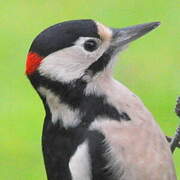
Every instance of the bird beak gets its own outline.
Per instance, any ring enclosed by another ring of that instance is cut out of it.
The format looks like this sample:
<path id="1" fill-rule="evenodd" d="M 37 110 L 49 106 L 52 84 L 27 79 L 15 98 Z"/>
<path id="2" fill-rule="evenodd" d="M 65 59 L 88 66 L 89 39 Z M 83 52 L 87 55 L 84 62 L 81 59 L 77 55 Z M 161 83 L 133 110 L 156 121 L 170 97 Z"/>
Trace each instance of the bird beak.
<path id="1" fill-rule="evenodd" d="M 137 39 L 154 29 L 160 25 L 160 22 L 152 22 L 150 23 L 142 24 L 128 27 L 119 29 L 113 28 L 111 28 L 113 33 L 112 40 L 112 46 L 119 48 L 123 46 L 128 44 L 130 42 Z"/>

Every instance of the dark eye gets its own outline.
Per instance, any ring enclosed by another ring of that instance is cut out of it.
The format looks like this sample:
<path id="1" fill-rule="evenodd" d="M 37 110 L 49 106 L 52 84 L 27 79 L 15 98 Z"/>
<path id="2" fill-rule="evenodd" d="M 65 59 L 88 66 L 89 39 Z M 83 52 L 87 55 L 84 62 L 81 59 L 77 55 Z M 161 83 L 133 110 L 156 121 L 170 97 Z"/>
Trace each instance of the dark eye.
<path id="1" fill-rule="evenodd" d="M 85 50 L 93 52 L 91 51 L 93 51 L 97 49 L 98 47 L 98 45 L 96 41 L 94 40 L 87 40 L 84 44 L 84 46 Z"/>

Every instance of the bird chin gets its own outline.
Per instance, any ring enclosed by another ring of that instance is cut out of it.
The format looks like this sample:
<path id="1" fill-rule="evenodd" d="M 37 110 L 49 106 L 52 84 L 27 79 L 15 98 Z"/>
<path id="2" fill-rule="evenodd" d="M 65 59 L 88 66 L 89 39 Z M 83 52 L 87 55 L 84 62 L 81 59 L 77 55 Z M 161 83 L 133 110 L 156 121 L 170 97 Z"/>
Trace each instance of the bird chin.
<path id="1" fill-rule="evenodd" d="M 126 50 L 129 46 L 129 44 L 125 44 L 127 45 L 120 46 L 115 49 L 114 50 L 112 56 L 113 59 L 119 55 L 122 51 Z"/>

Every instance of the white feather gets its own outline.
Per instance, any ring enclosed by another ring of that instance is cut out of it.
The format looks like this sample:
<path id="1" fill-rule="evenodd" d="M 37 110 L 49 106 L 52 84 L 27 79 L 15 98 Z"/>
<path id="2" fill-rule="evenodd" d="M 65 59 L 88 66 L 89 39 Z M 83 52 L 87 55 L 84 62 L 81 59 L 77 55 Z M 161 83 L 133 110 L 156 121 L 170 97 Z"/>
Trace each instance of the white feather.
<path id="1" fill-rule="evenodd" d="M 76 127 L 80 122 L 80 114 L 78 110 L 73 110 L 68 107 L 68 105 L 62 104 L 60 101 L 59 97 L 58 97 L 50 90 L 43 87 L 38 88 L 38 90 L 46 99 L 47 104 L 48 103 L 52 116 L 52 121 L 54 124 L 59 120 L 63 121 L 61 122 L 65 128 L 72 127 Z"/>
<path id="2" fill-rule="evenodd" d="M 70 171 L 72 176 L 72 180 L 91 180 L 91 163 L 89 154 L 88 149 L 88 143 L 86 142 L 82 143 L 84 144 L 79 145 L 76 151 L 72 157 L 71 158 L 69 164 Z"/>
<path id="3" fill-rule="evenodd" d="M 98 39 L 96 39 L 100 45 L 98 49 L 92 52 L 86 51 L 83 46 L 84 42 L 89 39 L 94 39 L 92 38 L 84 37 L 80 37 L 75 43 L 75 44 L 70 47 L 65 48 L 55 52 L 51 54 L 44 58 L 40 65 L 38 69 L 40 73 L 40 74 L 53 80 L 55 80 L 63 82 L 68 82 L 81 77 L 83 76 L 86 69 L 94 62 L 100 57 L 107 48 L 109 44 L 109 41 L 104 41 L 103 43 Z"/>

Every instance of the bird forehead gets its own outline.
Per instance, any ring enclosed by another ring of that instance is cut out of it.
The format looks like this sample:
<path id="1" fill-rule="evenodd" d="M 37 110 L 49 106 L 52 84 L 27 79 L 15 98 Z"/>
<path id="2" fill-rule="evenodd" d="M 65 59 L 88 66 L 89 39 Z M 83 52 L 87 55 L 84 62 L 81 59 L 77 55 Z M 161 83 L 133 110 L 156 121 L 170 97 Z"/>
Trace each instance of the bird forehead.
<path id="1" fill-rule="evenodd" d="M 111 32 L 110 28 L 107 27 L 99 22 L 96 22 L 97 28 L 98 33 L 101 39 L 105 41 L 110 41 L 112 38 L 112 30 Z"/>

